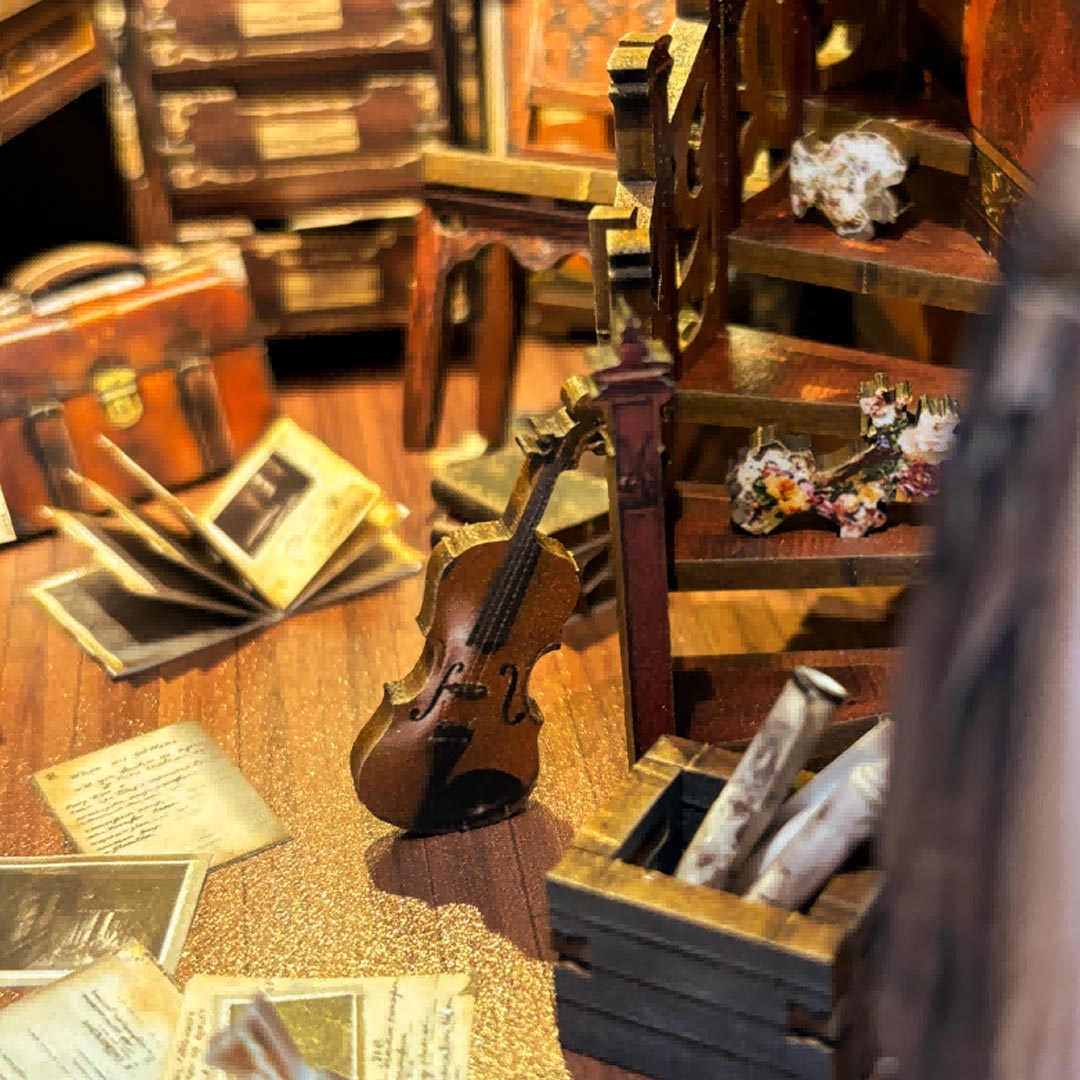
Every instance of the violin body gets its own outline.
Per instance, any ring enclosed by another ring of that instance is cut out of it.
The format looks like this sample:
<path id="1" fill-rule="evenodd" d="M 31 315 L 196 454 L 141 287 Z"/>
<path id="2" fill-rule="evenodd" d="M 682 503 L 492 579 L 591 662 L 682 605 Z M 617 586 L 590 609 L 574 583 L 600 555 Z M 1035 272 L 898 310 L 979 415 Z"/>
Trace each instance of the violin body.
<path id="1" fill-rule="evenodd" d="M 420 657 L 406 678 L 386 684 L 383 702 L 356 739 L 351 756 L 351 771 L 359 799 L 378 817 L 413 833 L 432 834 L 468 829 L 500 820 L 523 809 L 537 778 L 539 767 L 538 738 L 543 716 L 527 692 L 532 670 L 539 657 L 559 647 L 562 629 L 576 605 L 581 584 L 574 559 L 559 542 L 537 533 L 529 577 L 510 609 L 490 587 L 511 554 L 513 531 L 502 520 L 464 527 L 439 542 L 429 561 L 423 605 L 417 621 L 427 641 Z M 476 634 L 483 610 L 499 633 Z"/>

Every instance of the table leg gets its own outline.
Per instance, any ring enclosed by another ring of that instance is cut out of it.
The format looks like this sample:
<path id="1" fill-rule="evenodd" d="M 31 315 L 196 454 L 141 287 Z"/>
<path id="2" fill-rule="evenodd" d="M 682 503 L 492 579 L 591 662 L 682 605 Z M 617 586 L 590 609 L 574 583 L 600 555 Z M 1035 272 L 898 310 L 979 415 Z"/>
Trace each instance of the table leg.
<path id="1" fill-rule="evenodd" d="M 480 260 L 479 310 L 474 317 L 472 347 L 478 378 L 478 429 L 492 448 L 500 446 L 507 440 L 514 378 L 516 370 L 522 306 L 524 301 L 524 273 L 506 248 L 496 244 L 486 250 Z"/>
<path id="2" fill-rule="evenodd" d="M 426 206 L 417 217 L 415 278 L 411 292 L 405 343 L 404 379 L 404 446 L 411 451 L 429 449 L 435 444 L 441 412 L 445 377 L 445 365 L 442 353 L 442 335 L 445 310 L 446 279 L 450 269 L 450 255 L 446 239 L 433 212 Z"/>

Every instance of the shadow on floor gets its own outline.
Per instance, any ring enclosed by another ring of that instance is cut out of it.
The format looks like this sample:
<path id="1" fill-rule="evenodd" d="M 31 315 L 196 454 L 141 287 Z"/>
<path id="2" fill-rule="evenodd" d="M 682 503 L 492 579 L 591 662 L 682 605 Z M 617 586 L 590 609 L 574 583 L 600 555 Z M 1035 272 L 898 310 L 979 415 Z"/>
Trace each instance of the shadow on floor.
<path id="1" fill-rule="evenodd" d="M 398 834 L 375 841 L 365 855 L 372 881 L 383 891 L 420 900 L 432 906 L 467 905 L 476 908 L 488 929 L 509 939 L 521 952 L 530 957 L 551 958 L 544 876 L 556 863 L 572 837 L 572 827 L 534 799 L 525 812 L 508 821 L 463 833 L 420 838 Z"/>

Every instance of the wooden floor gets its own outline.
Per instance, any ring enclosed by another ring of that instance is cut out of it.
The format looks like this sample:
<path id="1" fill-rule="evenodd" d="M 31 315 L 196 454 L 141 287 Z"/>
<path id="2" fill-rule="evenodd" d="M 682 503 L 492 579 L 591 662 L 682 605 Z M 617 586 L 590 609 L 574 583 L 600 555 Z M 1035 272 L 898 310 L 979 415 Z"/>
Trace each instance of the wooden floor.
<path id="1" fill-rule="evenodd" d="M 617 785 L 626 770 L 618 647 L 612 615 L 574 628 L 572 645 L 541 660 L 531 688 L 547 719 L 540 737 L 543 770 L 530 810 L 510 823 L 459 836 L 409 841 L 371 816 L 354 799 L 347 767 L 352 739 L 380 700 L 382 683 L 410 668 L 422 644 L 414 622 L 422 591 L 419 578 L 353 602 L 286 621 L 260 635 L 131 681 L 114 683 L 24 594 L 33 581 L 84 561 L 73 543 L 51 537 L 0 550 L 0 795 L 4 824 L 0 855 L 63 853 L 65 840 L 30 788 L 32 771 L 184 718 L 198 718 L 241 767 L 293 835 L 292 843 L 213 873 L 203 895 L 178 972 L 181 982 L 197 972 L 270 976 L 360 976 L 469 970 L 479 987 L 470 1074 L 471 1080 L 625 1080 L 630 1074 L 560 1050 L 555 1026 L 544 878 L 577 827 Z M 414 512 L 401 532 L 423 548 L 432 507 L 428 459 L 401 451 L 401 381 L 387 375 L 287 385 L 282 408 L 351 460 Z M 796 640 L 800 649 L 831 644 L 807 639 L 807 627 L 884 617 L 895 589 L 836 592 L 681 594 L 672 598 L 673 638 L 677 654 L 775 651 Z M 517 406 L 552 404 L 562 379 L 584 363 L 581 349 L 527 344 Z M 443 441 L 457 440 L 472 424 L 476 390 L 470 375 L 451 376 Z"/>

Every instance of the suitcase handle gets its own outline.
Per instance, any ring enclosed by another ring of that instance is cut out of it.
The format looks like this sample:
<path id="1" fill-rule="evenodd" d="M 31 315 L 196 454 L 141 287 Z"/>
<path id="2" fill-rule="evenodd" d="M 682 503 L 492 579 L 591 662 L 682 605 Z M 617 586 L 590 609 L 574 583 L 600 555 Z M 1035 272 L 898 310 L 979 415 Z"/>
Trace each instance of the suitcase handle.
<path id="1" fill-rule="evenodd" d="M 148 278 L 149 273 L 141 255 L 136 251 L 121 246 L 102 243 L 88 243 L 62 247 L 26 261 L 10 273 L 7 282 L 8 286 L 31 300 L 39 300 L 63 287 L 110 273 L 122 271 L 135 271 Z"/>

